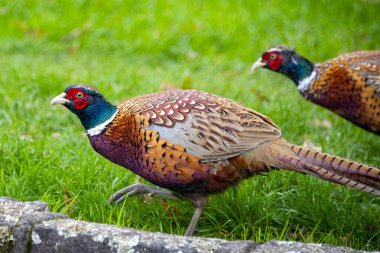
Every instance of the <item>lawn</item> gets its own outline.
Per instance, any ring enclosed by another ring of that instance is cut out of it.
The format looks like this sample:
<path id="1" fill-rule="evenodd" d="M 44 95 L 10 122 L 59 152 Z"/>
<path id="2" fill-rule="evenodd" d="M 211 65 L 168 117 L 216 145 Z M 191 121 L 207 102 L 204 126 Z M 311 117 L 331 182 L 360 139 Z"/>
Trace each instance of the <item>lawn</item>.
<path id="1" fill-rule="evenodd" d="M 348 51 L 380 49 L 379 0 L 339 1 L 88 1 L 84 0 L 70 1 L 8 1 L 0 0 L 0 195 L 25 201 L 38 200 L 46 201 L 52 210 L 66 214 L 76 219 L 106 223 L 146 230 L 177 234 L 183 234 L 194 210 L 190 202 L 143 198 L 130 198 L 118 205 L 111 205 L 106 201 L 113 192 L 135 182 L 135 175 L 125 169 L 111 163 L 93 151 L 77 118 L 63 107 L 49 107 L 49 101 L 67 86 L 74 83 L 88 83 L 98 87 L 109 100 L 115 103 L 137 95 L 173 88 L 205 90 L 235 100 L 272 118 L 282 130 L 283 136 L 289 141 L 300 145 L 308 141 L 328 152 L 380 167 L 380 137 L 362 130 L 328 111 L 303 100 L 289 79 L 263 69 L 251 75 L 249 71 L 251 65 L 270 45 L 283 44 L 295 47 L 297 51 L 314 61 L 322 61 Z M 348 246 L 366 250 L 380 249 L 380 198 L 292 172 L 277 171 L 246 180 L 239 187 L 211 197 L 198 225 L 197 236 L 264 242 L 273 239 L 325 243 Z"/>

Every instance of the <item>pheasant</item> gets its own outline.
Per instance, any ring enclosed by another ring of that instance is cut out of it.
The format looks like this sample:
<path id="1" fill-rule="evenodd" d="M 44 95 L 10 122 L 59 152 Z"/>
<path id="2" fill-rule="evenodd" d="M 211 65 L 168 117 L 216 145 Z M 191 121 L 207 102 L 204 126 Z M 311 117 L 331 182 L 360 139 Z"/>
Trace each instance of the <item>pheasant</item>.
<path id="1" fill-rule="evenodd" d="M 314 64 L 290 48 L 285 46 L 277 46 L 266 51 L 252 66 L 252 70 L 263 67 L 273 71 L 281 73 L 291 79 L 296 85 L 298 90 L 303 97 L 334 112 L 342 117 L 363 128 L 380 136 L 380 50 L 376 51 L 363 51 L 347 53 L 340 56 L 319 64 Z"/>
<path id="2" fill-rule="evenodd" d="M 177 199 L 182 198 L 190 200 L 196 208 L 185 235 L 192 236 L 210 194 L 219 193 L 249 177 L 269 172 L 273 169 L 280 168 L 312 175 L 328 181 L 347 186 L 380 196 L 380 170 L 349 160 L 291 144 L 281 137 L 281 131 L 270 118 L 228 99 L 204 92 L 193 90 L 174 90 L 140 96 L 127 100 L 116 106 L 107 101 L 98 90 L 88 85 L 79 84 L 68 87 L 63 93 L 52 99 L 51 105 L 61 104 L 78 116 L 87 133 L 90 142 L 95 151 L 111 161 L 128 169 L 161 188 L 138 183 L 117 191 L 111 198 L 114 202 L 121 202 L 125 197 L 137 194 L 148 194 Z"/>

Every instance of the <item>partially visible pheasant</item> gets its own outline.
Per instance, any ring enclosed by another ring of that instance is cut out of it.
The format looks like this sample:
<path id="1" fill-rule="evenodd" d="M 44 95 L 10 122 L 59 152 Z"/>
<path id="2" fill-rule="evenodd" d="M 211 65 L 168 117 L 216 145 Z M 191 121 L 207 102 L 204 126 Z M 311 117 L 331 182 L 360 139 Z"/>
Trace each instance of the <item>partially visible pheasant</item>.
<path id="1" fill-rule="evenodd" d="M 282 168 L 315 176 L 325 180 L 355 188 L 376 195 L 380 195 L 380 170 L 342 158 L 290 144 L 281 137 L 280 129 L 267 117 L 228 99 L 196 90 L 175 90 L 141 96 L 130 99 L 117 106 L 111 104 L 94 87 L 79 84 L 71 86 L 51 101 L 52 105 L 61 104 L 78 116 L 87 133 L 90 142 L 95 150 L 109 160 L 128 169 L 156 185 L 167 189 L 161 189 L 138 183 L 127 187 L 115 193 L 112 198 L 118 203 L 128 196 L 140 193 L 148 193 L 159 196 L 176 198 L 180 195 L 190 200 L 196 208 L 192 219 L 185 235 L 192 235 L 207 201 L 208 194 L 221 192 L 230 187 L 236 185 L 244 179 L 277 168 Z"/>
<path id="2" fill-rule="evenodd" d="M 347 53 L 340 56 L 319 64 L 314 64 L 299 54 L 293 49 L 283 46 L 278 46 L 269 49 L 252 65 L 252 70 L 263 67 L 273 71 L 281 73 L 293 80 L 302 96 L 307 99 L 317 104 L 327 108 L 357 125 L 380 136 L 380 50 L 376 51 L 363 51 Z"/>

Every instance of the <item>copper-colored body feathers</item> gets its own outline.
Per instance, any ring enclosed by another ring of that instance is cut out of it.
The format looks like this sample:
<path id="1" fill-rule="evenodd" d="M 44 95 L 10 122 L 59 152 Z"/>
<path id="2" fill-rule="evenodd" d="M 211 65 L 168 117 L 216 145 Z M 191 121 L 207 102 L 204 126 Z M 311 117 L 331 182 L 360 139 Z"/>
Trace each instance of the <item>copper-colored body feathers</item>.
<path id="1" fill-rule="evenodd" d="M 169 91 L 134 98 L 126 101 L 117 107 L 119 112 L 113 121 L 102 134 L 89 138 L 96 150 L 109 159 L 121 165 L 130 169 L 155 184 L 182 193 L 210 193 L 223 191 L 231 185 L 235 185 L 249 174 L 244 168 L 238 168 L 229 164 L 228 158 L 235 157 L 253 149 L 264 142 L 275 139 L 280 138 L 280 131 L 270 119 L 250 109 L 244 107 L 230 100 L 206 93 L 197 91 Z"/>
<path id="2" fill-rule="evenodd" d="M 380 51 L 363 51 L 359 52 L 348 53 L 341 56 L 317 65 L 318 73 L 315 80 L 308 91 L 304 93 L 305 97 L 316 103 L 328 108 L 336 113 L 358 125 L 366 129 L 375 133 L 380 134 Z"/>

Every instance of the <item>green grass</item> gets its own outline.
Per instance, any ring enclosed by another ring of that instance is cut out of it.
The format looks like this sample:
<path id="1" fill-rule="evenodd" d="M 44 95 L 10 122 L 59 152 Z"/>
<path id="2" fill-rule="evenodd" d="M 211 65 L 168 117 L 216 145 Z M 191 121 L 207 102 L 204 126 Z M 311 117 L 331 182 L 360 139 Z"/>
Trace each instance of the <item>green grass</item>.
<path id="1" fill-rule="evenodd" d="M 49 101 L 71 83 L 88 83 L 98 87 L 109 100 L 117 103 L 126 98 L 161 90 L 169 83 L 179 88 L 193 88 L 208 91 L 236 100 L 272 118 L 282 130 L 284 138 L 299 145 L 308 140 L 328 152 L 380 167 L 380 138 L 364 131 L 333 114 L 302 99 L 289 79 L 264 70 L 249 75 L 249 67 L 268 47 L 278 44 L 289 44 L 313 61 L 321 61 L 351 50 L 380 49 L 379 0 L 350 1 L 116 1 L 64 1 L 63 5 L 54 1 L 8 1 L 0 0 L 0 194 L 22 200 L 42 200 L 47 202 L 52 210 L 67 214 L 74 218 L 167 233 L 182 234 L 186 228 L 193 212 L 191 204 L 186 201 L 177 202 L 168 200 L 131 198 L 119 205 L 109 205 L 106 200 L 114 191 L 134 182 L 135 176 L 128 171 L 109 162 L 94 152 L 90 146 L 78 119 L 64 108 L 49 107 Z M 264 177 L 257 177 L 244 181 L 237 189 L 230 189 L 223 194 L 212 196 L 199 223 L 197 236 L 252 240 L 263 242 L 272 239 L 327 243 L 369 250 L 380 249 L 380 198 L 318 180 L 312 177 L 284 171 L 275 171 Z M 332 128 L 327 128 L 316 123 L 325 120 L 331 122 Z"/>

